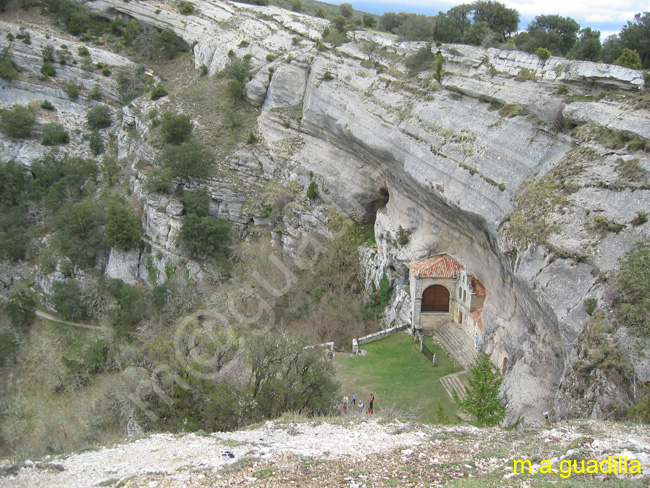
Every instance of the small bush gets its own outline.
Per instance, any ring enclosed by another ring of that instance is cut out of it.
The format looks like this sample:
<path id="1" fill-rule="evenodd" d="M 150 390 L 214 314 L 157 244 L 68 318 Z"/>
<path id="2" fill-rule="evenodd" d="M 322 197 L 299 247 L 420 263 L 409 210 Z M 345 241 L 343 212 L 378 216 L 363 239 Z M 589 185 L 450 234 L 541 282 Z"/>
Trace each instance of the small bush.
<path id="1" fill-rule="evenodd" d="M 68 133 L 62 125 L 58 123 L 48 123 L 43 126 L 43 130 L 41 144 L 44 145 L 54 145 L 65 144 L 69 143 L 70 138 Z"/>
<path id="2" fill-rule="evenodd" d="M 557 93 L 560 95 L 563 95 L 568 93 L 568 88 L 565 86 L 562 86 L 558 87 Z"/>
<path id="3" fill-rule="evenodd" d="M 152 90 L 151 95 L 151 100 L 157 100 L 163 97 L 168 95 L 168 93 L 164 86 L 161 84 L 159 84 Z"/>
<path id="4" fill-rule="evenodd" d="M 85 317 L 87 313 L 83 303 L 80 288 L 76 283 L 72 282 L 66 283 L 57 281 L 52 284 L 52 289 L 53 293 L 50 297 L 50 301 L 58 313 L 71 320 L 80 319 Z"/>
<path id="5" fill-rule="evenodd" d="M 593 221 L 595 229 L 601 232 L 612 232 L 618 234 L 625 226 L 621 224 L 615 222 L 611 222 L 606 218 L 602 216 L 596 216 Z"/>
<path id="6" fill-rule="evenodd" d="M 215 155 L 210 149 L 196 141 L 189 141 L 177 146 L 171 145 L 166 146 L 161 157 L 163 165 L 171 171 L 173 176 L 186 177 L 207 177 L 214 165 L 215 161 Z"/>
<path id="7" fill-rule="evenodd" d="M 74 83 L 73 82 L 69 82 L 65 87 L 65 91 L 69 99 L 73 100 L 78 98 L 79 94 L 79 90 L 78 86 Z"/>
<path id="8" fill-rule="evenodd" d="M 141 238 L 141 227 L 139 217 L 124 205 L 114 204 L 109 207 L 107 212 L 106 229 L 107 242 L 109 246 L 126 251 L 137 247 Z"/>
<path id="9" fill-rule="evenodd" d="M 146 178 L 145 187 L 149 192 L 167 193 L 171 190 L 174 180 L 174 176 L 170 169 L 164 169 L 154 168 L 148 172 Z"/>
<path id="10" fill-rule="evenodd" d="M 34 321 L 36 316 L 35 312 L 36 304 L 37 302 L 32 293 L 25 289 L 21 289 L 10 294 L 6 309 L 12 325 L 23 328 L 29 325 Z"/>
<path id="11" fill-rule="evenodd" d="M 636 227 L 637 226 L 645 224 L 648 220 L 648 213 L 646 212 L 638 211 L 636 217 L 632 220 L 631 224 Z"/>
<path id="12" fill-rule="evenodd" d="M 597 307 L 598 303 L 597 299 L 593 298 L 588 298 L 590 299 L 585 299 L 583 303 L 586 313 L 592 316 Z"/>
<path id="13" fill-rule="evenodd" d="M 94 87 L 92 91 L 87 95 L 88 100 L 92 100 L 97 101 L 101 100 L 102 96 L 100 90 L 99 85 L 94 85 Z"/>
<path id="14" fill-rule="evenodd" d="M 322 80 L 325 81 L 329 81 L 335 79 L 335 78 L 330 71 L 326 71 L 324 72 Z"/>
<path id="15" fill-rule="evenodd" d="M 81 57 L 86 56 L 90 56 L 90 53 L 87 47 L 85 46 L 80 46 L 77 51 L 79 56 Z"/>
<path id="16" fill-rule="evenodd" d="M 617 316 L 622 323 L 630 327 L 636 332 L 646 337 L 650 336 L 650 315 L 648 311 L 650 307 L 650 243 L 639 242 L 635 249 L 627 253 L 621 261 L 618 283 L 619 287 L 619 296 L 616 302 L 616 308 Z"/>
<path id="17" fill-rule="evenodd" d="M 47 100 L 44 100 L 40 105 L 42 109 L 50 111 L 54 111 L 56 110 L 52 103 Z"/>
<path id="18" fill-rule="evenodd" d="M 93 155 L 98 156 L 104 152 L 104 144 L 103 140 L 101 136 L 97 131 L 93 131 L 88 137 L 89 145 L 90 150 L 92 151 Z"/>
<path id="19" fill-rule="evenodd" d="M 112 120 L 111 111 L 109 107 L 105 105 L 100 105 L 88 111 L 86 118 L 89 128 L 93 130 L 97 130 L 108 127 L 112 124 Z"/>
<path id="20" fill-rule="evenodd" d="M 522 82 L 527 81 L 537 81 L 536 73 L 526 68 L 522 68 L 516 76 L 514 80 Z"/>
<path id="21" fill-rule="evenodd" d="M 45 62 L 42 66 L 40 71 L 43 75 L 48 77 L 52 77 L 56 76 L 56 71 L 54 67 L 48 62 Z"/>
<path id="22" fill-rule="evenodd" d="M 408 70 L 409 76 L 413 77 L 422 72 L 431 69 L 433 63 L 437 60 L 437 56 L 432 53 L 432 45 L 429 43 L 422 47 L 414 54 L 407 57 L 404 62 L 405 66 Z"/>
<path id="23" fill-rule="evenodd" d="M 310 200 L 314 200 L 318 195 L 319 194 L 318 190 L 318 186 L 315 181 L 311 181 L 309 185 L 307 190 L 306 195 Z"/>
<path id="24" fill-rule="evenodd" d="M 628 181 L 635 182 L 644 182 L 647 176 L 647 172 L 640 164 L 639 159 L 635 158 L 634 159 L 624 160 L 620 159 L 615 169 L 615 170 L 622 178 Z"/>
<path id="25" fill-rule="evenodd" d="M 104 67 L 102 70 L 102 75 L 106 77 L 109 77 L 111 75 L 111 71 L 108 67 Z"/>
<path id="26" fill-rule="evenodd" d="M 178 145 L 189 140 L 192 134 L 193 124 L 189 116 L 182 114 L 175 114 L 172 112 L 167 112 L 163 114 L 161 128 L 162 135 L 165 142 L 171 144 Z"/>
<path id="27" fill-rule="evenodd" d="M 31 131 L 36 119 L 35 112 L 30 108 L 21 105 L 17 105 L 10 109 L 0 110 L 0 116 L 1 124 L 3 132 L 9 137 L 26 138 L 31 135 Z"/>
<path id="28" fill-rule="evenodd" d="M 548 49 L 541 47 L 536 50 L 536 54 L 539 58 L 543 60 L 547 60 L 551 56 L 551 52 Z"/>
<path id="29" fill-rule="evenodd" d="M 14 80 L 18 78 L 18 74 L 15 63 L 10 59 L 8 55 L 6 55 L 0 61 L 0 78 L 8 80 Z"/>
<path id="30" fill-rule="evenodd" d="M 191 3 L 187 2 L 183 2 L 181 5 L 180 11 L 181 15 L 190 15 L 194 13 L 194 7 Z"/>
<path id="31" fill-rule="evenodd" d="M 259 141 L 257 137 L 253 131 L 250 131 L 248 137 L 247 141 L 249 144 L 253 144 Z"/>
<path id="32" fill-rule="evenodd" d="M 512 103 L 508 103 L 501 108 L 499 113 L 504 117 L 510 118 L 524 114 L 523 113 L 523 109 L 520 104 Z"/>
<path id="33" fill-rule="evenodd" d="M 201 65 L 200 70 L 200 76 L 203 77 L 207 76 L 208 74 L 208 69 L 206 65 Z"/>
<path id="34" fill-rule="evenodd" d="M 189 47 L 186 42 L 172 31 L 167 28 L 159 33 L 154 35 L 154 46 L 158 48 L 167 58 L 172 59 L 180 52 L 185 52 L 189 51 Z"/>
<path id="35" fill-rule="evenodd" d="M 624 48 L 621 56 L 613 62 L 615 65 L 619 65 L 624 67 L 641 70 L 642 68 L 642 64 L 640 56 L 638 51 Z"/>

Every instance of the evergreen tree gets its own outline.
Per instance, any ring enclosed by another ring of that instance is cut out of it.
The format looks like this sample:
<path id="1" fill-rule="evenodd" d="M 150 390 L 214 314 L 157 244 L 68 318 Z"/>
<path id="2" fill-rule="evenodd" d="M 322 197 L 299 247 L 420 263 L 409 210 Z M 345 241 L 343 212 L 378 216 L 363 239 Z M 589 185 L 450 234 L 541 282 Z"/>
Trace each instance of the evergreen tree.
<path id="1" fill-rule="evenodd" d="M 461 400 L 454 390 L 454 399 L 459 406 L 460 410 L 470 415 L 473 419 L 476 426 L 481 427 L 498 426 L 505 419 L 506 413 L 506 407 L 502 405 L 502 401 L 499 395 L 499 391 L 503 378 L 495 372 L 489 356 L 483 353 L 479 357 L 476 366 L 470 368 L 469 387 L 466 397 Z"/>

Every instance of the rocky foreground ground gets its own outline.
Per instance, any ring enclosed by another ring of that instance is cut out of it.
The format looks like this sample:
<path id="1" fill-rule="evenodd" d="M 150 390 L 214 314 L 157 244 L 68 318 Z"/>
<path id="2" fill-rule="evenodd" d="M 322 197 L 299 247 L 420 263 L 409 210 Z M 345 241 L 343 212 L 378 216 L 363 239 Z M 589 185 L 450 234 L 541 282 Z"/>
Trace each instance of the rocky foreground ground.
<path id="1" fill-rule="evenodd" d="M 439 486 L 531 486 L 570 482 L 583 486 L 650 486 L 650 427 L 640 425 L 584 421 L 561 423 L 537 430 L 480 429 L 466 426 L 428 426 L 376 418 L 319 420 L 287 418 L 235 432 L 206 434 L 155 434 L 113 446 L 57 458 L 48 457 L 38 461 L 26 460 L 17 465 L 7 461 L 0 462 L 0 487 L 87 487 L 96 486 L 151 487 L 246 486 L 261 487 L 374 487 L 403 486 L 416 487 Z M 640 461 L 642 473 L 576 474 L 564 477 L 559 469 L 562 460 L 605 460 L 611 456 Z M 534 471 L 543 460 L 549 460 L 558 473 L 515 474 L 512 467 L 515 459 L 529 459 Z"/>

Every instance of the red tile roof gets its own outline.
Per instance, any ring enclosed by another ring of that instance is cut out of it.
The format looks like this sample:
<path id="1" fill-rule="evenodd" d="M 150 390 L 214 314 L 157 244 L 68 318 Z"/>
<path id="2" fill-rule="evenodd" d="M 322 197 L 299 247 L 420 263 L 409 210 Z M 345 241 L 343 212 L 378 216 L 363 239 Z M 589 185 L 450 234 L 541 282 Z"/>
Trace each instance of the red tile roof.
<path id="1" fill-rule="evenodd" d="M 415 276 L 425 278 L 452 278 L 458 274 L 465 267 L 450 256 L 444 254 L 429 258 L 423 261 L 418 261 L 410 262 L 409 266 Z"/>
<path id="2" fill-rule="evenodd" d="M 472 276 L 472 284 L 473 292 L 474 292 L 476 296 L 480 296 L 482 297 L 487 295 L 487 293 L 486 289 L 480 280 L 474 276 Z"/>
<path id="3" fill-rule="evenodd" d="M 475 320 L 476 323 L 480 330 L 484 329 L 483 328 L 482 315 L 482 309 L 478 309 L 470 314 L 470 317 Z"/>

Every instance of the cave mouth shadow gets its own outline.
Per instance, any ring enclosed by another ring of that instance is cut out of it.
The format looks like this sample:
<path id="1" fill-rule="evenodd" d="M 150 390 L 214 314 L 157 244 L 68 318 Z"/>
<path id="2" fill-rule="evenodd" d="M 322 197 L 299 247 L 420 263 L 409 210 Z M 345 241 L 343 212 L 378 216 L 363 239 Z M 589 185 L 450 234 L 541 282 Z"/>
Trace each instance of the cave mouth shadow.
<path id="1" fill-rule="evenodd" d="M 376 220 L 376 216 L 378 212 L 386 207 L 390 199 L 390 195 L 388 190 L 386 187 L 382 187 L 377 191 L 368 195 L 366 200 L 363 205 L 366 211 L 361 223 L 364 225 L 374 226 Z"/>

